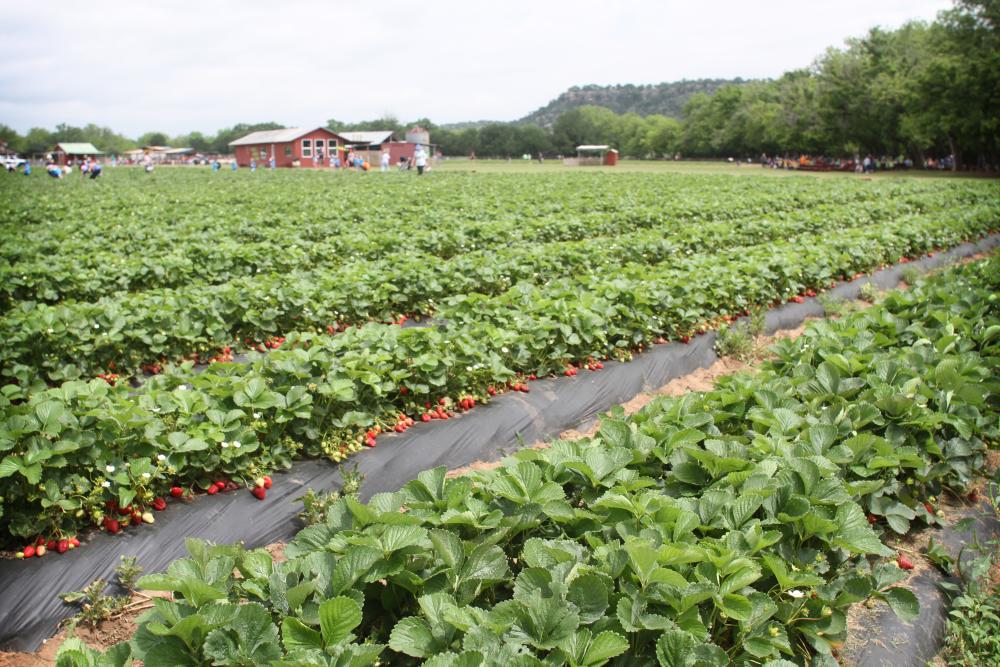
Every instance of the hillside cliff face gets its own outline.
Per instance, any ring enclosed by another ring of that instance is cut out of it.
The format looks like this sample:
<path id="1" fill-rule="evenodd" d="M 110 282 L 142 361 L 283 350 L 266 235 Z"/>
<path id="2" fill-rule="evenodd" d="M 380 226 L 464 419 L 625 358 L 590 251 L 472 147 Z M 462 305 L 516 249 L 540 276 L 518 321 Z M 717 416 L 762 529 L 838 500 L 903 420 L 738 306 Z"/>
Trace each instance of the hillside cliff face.
<path id="1" fill-rule="evenodd" d="M 573 108 L 588 105 L 603 106 L 617 113 L 635 113 L 642 116 L 657 114 L 680 119 L 684 106 L 690 97 L 699 92 L 711 94 L 724 85 L 744 83 L 742 79 L 698 79 L 656 84 L 638 85 L 629 84 L 608 86 L 589 85 L 572 87 L 545 106 L 520 119 L 517 123 L 530 123 L 549 128 L 561 114 Z"/>

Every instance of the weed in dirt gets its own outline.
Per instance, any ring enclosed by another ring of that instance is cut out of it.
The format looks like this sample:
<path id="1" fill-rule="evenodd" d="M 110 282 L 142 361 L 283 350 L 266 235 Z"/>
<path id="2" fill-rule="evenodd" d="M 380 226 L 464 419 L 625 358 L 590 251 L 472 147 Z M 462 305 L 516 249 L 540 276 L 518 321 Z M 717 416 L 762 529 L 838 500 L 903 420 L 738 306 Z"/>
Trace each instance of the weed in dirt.
<path id="1" fill-rule="evenodd" d="M 860 289 L 859 298 L 864 301 L 870 303 L 874 303 L 878 300 L 879 291 L 876 285 L 871 282 L 865 282 Z"/>
<path id="2" fill-rule="evenodd" d="M 757 308 L 753 310 L 749 316 L 730 325 L 723 325 L 719 330 L 715 345 L 716 352 L 721 357 L 731 357 L 741 361 L 747 361 L 753 358 L 758 350 L 757 339 L 763 335 L 765 327 L 765 310 Z"/>
<path id="3" fill-rule="evenodd" d="M 334 503 L 342 497 L 349 496 L 356 497 L 361 485 L 363 478 L 356 465 L 351 468 L 344 467 L 342 474 L 343 484 L 339 490 L 328 492 L 317 492 L 310 488 L 299 499 L 303 504 L 303 511 L 298 514 L 299 519 L 306 525 L 313 525 L 325 522 L 328 510 Z"/>
<path id="4" fill-rule="evenodd" d="M 1000 543 L 993 543 L 989 545 L 977 545 L 981 554 L 963 568 L 962 577 L 965 583 L 965 591 L 953 598 L 948 620 L 944 656 L 949 666 L 956 667 L 1000 667 L 1000 588 L 990 586 L 988 574 Z"/>
<path id="5" fill-rule="evenodd" d="M 821 294 L 818 298 L 819 302 L 823 308 L 826 317 L 836 318 L 840 318 L 850 313 L 853 309 L 851 301 L 829 294 Z"/>
<path id="6" fill-rule="evenodd" d="M 747 360 L 752 357 L 756 349 L 755 339 L 750 330 L 750 326 L 742 321 L 735 324 L 722 326 L 719 330 L 715 345 L 716 352 L 721 357 L 731 357 L 743 361 Z"/>
<path id="7" fill-rule="evenodd" d="M 137 557 L 128 557 L 122 556 L 120 564 L 116 567 L 115 571 L 119 585 L 126 590 L 132 592 L 136 591 L 136 582 L 143 571 L 137 564 Z"/>
<path id="8" fill-rule="evenodd" d="M 901 274 L 902 280 L 909 285 L 914 285 L 920 278 L 922 274 L 916 267 L 910 266 L 904 268 Z"/>
<path id="9" fill-rule="evenodd" d="M 130 595 L 122 596 L 104 595 L 109 583 L 103 579 L 96 579 L 82 590 L 64 593 L 59 596 L 66 604 L 79 604 L 81 611 L 69 620 L 70 627 L 80 623 L 93 627 L 101 622 L 113 619 L 123 613 L 132 601 Z M 136 557 L 128 557 L 122 556 L 120 565 L 115 568 L 118 585 L 131 593 L 135 591 L 136 583 L 142 571 L 138 565 Z"/>

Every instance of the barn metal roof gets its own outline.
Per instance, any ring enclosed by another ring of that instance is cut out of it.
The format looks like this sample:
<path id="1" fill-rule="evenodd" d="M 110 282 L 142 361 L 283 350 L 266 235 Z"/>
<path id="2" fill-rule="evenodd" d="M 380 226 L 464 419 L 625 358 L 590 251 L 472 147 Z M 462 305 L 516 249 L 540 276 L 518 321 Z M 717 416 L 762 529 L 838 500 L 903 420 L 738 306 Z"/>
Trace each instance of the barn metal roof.
<path id="1" fill-rule="evenodd" d="M 92 143 L 59 143 L 56 145 L 57 151 L 70 155 L 89 155 L 104 154 L 95 148 Z"/>
<path id="2" fill-rule="evenodd" d="M 338 134 L 349 143 L 368 145 L 381 145 L 392 138 L 393 132 L 388 130 L 382 131 L 358 131 L 342 132 Z"/>
<path id="3" fill-rule="evenodd" d="M 260 131 L 254 132 L 231 142 L 227 145 L 232 146 L 252 145 L 270 143 L 284 143 L 293 141 L 302 136 L 321 129 L 336 135 L 337 134 L 324 127 L 316 128 L 288 128 L 277 130 Z"/>

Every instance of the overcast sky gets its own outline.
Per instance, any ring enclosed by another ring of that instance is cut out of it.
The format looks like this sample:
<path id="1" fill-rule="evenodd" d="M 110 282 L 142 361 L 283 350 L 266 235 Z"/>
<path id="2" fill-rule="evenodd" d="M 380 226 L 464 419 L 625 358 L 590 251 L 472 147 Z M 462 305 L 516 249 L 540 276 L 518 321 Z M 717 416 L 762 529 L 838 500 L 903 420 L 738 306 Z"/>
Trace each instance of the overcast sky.
<path id="1" fill-rule="evenodd" d="M 240 122 L 275 121 L 290 126 L 320 125 L 330 118 L 355 121 L 391 114 L 405 121 L 425 116 L 438 123 L 484 119 L 511 120 L 524 116 L 572 85 L 658 82 L 707 77 L 773 78 L 786 70 L 808 66 L 819 53 L 875 26 L 896 27 L 911 19 L 931 20 L 950 0 L 631 0 L 509 0 L 493 3 L 459 0 L 339 2 L 335 0 L 174 0 L 164 1 L 108 0 L 0 0 L 0 121 L 22 132 L 34 126 L 101 124 L 134 137 L 152 129 L 174 134 L 197 130 L 207 133 Z"/>

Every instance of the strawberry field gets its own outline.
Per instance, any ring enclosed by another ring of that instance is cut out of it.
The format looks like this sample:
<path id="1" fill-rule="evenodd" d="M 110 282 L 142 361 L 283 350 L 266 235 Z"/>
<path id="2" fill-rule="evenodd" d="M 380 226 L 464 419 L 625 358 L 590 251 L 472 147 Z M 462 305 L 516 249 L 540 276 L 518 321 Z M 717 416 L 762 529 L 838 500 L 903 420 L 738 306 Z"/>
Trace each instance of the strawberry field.
<path id="1" fill-rule="evenodd" d="M 284 563 L 264 551 L 189 541 L 189 557 L 139 581 L 143 588 L 171 592 L 143 618 L 133 639 L 99 655 L 75 639 L 64 644 L 60 664 L 167 665 L 550 665 L 657 664 L 663 667 L 703 665 L 835 666 L 847 631 L 846 612 L 852 603 L 883 601 L 904 619 L 916 619 L 918 600 L 902 582 L 913 563 L 884 545 L 884 537 L 938 524 L 934 498 L 963 495 L 998 438 L 998 366 L 1000 362 L 1000 259 L 991 259 L 946 272 L 843 320 L 814 324 L 797 341 L 783 341 L 758 373 L 725 377 L 712 392 L 660 398 L 632 417 L 606 417 L 594 438 L 556 443 L 546 450 L 524 449 L 494 470 L 447 479 L 443 467 L 423 472 L 397 492 L 376 495 L 366 504 L 346 495 L 288 545 Z"/>
<path id="2" fill-rule="evenodd" d="M 1000 227 L 999 187 L 989 182 L 740 179 L 647 174 L 445 175 L 417 183 L 403 179 L 329 178 L 327 174 L 241 174 L 215 179 L 179 170 L 144 179 L 131 172 L 112 173 L 104 183 L 3 182 L 0 212 L 4 235 L 18 242 L 3 244 L 0 332 L 0 477 L 3 481 L 0 538 L 8 547 L 41 537 L 57 544 L 95 525 L 116 532 L 166 504 L 163 498 L 249 486 L 301 455 L 342 460 L 391 431 L 450 417 L 507 390 L 527 391 L 532 378 L 597 371 L 606 359 L 626 359 L 647 345 L 680 340 L 758 308 L 822 292 L 836 281 L 978 237 Z"/>

